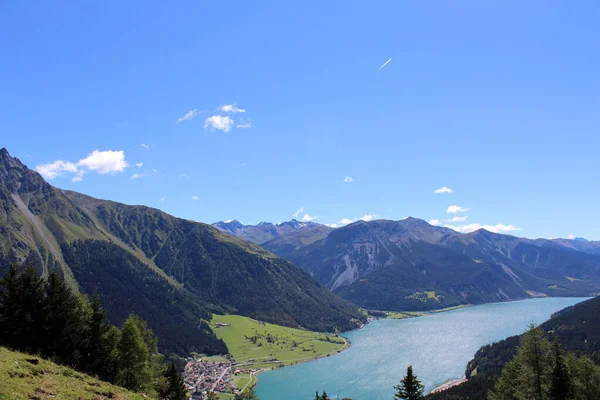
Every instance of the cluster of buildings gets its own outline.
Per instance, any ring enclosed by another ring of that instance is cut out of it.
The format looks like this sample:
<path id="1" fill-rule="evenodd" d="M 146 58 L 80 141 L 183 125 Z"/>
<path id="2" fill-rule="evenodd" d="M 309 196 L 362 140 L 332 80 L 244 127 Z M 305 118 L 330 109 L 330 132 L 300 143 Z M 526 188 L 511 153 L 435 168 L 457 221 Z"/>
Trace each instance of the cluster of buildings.
<path id="1" fill-rule="evenodd" d="M 208 361 L 201 359 L 189 359 L 185 367 L 184 374 L 184 381 L 188 390 L 192 391 L 192 399 L 205 399 L 208 392 L 227 393 L 233 393 L 235 390 L 235 386 L 232 381 L 231 377 L 232 373 L 232 367 L 230 363 L 226 362 L 218 362 Z"/>

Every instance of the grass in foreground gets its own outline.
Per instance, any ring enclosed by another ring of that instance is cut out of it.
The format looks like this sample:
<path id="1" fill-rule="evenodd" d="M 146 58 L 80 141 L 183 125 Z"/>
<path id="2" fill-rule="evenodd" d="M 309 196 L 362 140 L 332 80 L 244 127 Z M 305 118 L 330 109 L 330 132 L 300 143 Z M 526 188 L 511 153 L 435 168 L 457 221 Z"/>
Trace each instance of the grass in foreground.
<path id="1" fill-rule="evenodd" d="M 133 393 L 123 388 L 109 384 L 73 370 L 36 357 L 13 351 L 0 347 L 0 400 L 16 400 L 25 399 L 30 400 L 55 398 L 61 399 L 99 400 L 109 398 L 119 400 L 137 400 L 148 399 L 141 395 Z"/>
<path id="2" fill-rule="evenodd" d="M 232 356 L 236 362 L 263 366 L 272 364 L 287 365 L 310 360 L 337 353 L 347 347 L 348 343 L 346 339 L 332 335 L 285 327 L 261 322 L 245 317 L 233 315 L 214 315 L 209 324 L 218 338 L 224 340 Z M 222 323 L 230 325 L 218 327 L 216 323 Z"/>

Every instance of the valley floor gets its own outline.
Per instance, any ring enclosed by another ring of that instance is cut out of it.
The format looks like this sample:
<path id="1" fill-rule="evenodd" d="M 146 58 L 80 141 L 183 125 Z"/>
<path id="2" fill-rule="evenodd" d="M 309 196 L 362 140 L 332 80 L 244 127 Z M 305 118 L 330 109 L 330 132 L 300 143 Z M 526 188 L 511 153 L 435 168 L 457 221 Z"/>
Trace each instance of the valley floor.
<path id="1" fill-rule="evenodd" d="M 348 348 L 350 344 L 348 340 L 335 334 L 321 333 L 275 325 L 236 315 L 215 315 L 209 323 L 217 337 L 225 342 L 230 352 L 229 357 L 207 357 L 189 360 L 184 375 L 189 388 L 199 391 L 214 390 L 220 393 L 218 398 L 225 399 L 232 398 L 234 392 L 243 390 L 256 384 L 258 374 L 263 371 L 301 363 L 336 354 Z"/>

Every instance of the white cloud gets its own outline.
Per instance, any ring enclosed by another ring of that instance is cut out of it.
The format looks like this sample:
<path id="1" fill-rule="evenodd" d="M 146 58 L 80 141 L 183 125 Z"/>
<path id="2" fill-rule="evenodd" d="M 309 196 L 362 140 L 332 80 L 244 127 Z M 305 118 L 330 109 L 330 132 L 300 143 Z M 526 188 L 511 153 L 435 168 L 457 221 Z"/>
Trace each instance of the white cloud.
<path id="1" fill-rule="evenodd" d="M 161 197 L 160 200 L 161 203 L 165 201 L 166 199 L 166 197 Z"/>
<path id="2" fill-rule="evenodd" d="M 244 163 L 240 164 L 240 167 L 244 167 L 247 166 L 247 163 Z"/>
<path id="3" fill-rule="evenodd" d="M 83 177 L 86 172 L 87 171 L 81 170 L 79 170 L 76 175 L 76 176 L 72 178 L 72 182 L 74 183 L 79 182 L 83 180 Z"/>
<path id="4" fill-rule="evenodd" d="M 434 191 L 433 193 L 437 194 L 446 193 L 453 193 L 453 190 L 447 187 L 443 187 Z"/>
<path id="5" fill-rule="evenodd" d="M 136 165 L 139 169 L 140 168 L 144 165 L 143 164 L 142 162 L 138 162 L 140 163 L 136 163 Z"/>
<path id="6" fill-rule="evenodd" d="M 209 117 L 205 120 L 204 128 L 213 131 L 216 129 L 221 130 L 227 133 L 231 131 L 231 130 L 234 125 L 234 120 L 227 116 L 214 115 Z"/>
<path id="7" fill-rule="evenodd" d="M 150 145 L 142 143 L 140 146 L 146 149 L 149 149 L 150 147 Z"/>
<path id="8" fill-rule="evenodd" d="M 388 65 L 389 62 L 391 62 L 392 58 L 389 58 L 386 62 L 379 67 L 378 70 L 379 71 L 384 68 L 384 67 Z"/>
<path id="9" fill-rule="evenodd" d="M 187 179 L 189 176 L 185 173 L 181 173 L 179 177 L 183 179 Z"/>
<path id="10" fill-rule="evenodd" d="M 240 129 L 247 129 L 254 128 L 254 125 L 252 124 L 250 119 L 242 119 L 240 122 L 236 127 Z"/>
<path id="11" fill-rule="evenodd" d="M 429 221 L 429 224 L 436 226 L 441 224 L 441 221 L 438 219 L 433 219 Z"/>
<path id="12" fill-rule="evenodd" d="M 145 177 L 146 175 L 145 173 L 137 174 L 139 173 L 135 173 L 129 178 L 133 180 L 134 179 L 140 179 Z"/>
<path id="13" fill-rule="evenodd" d="M 349 176 L 345 176 L 344 178 L 344 182 L 347 183 L 353 182 L 354 180 L 353 178 Z"/>
<path id="14" fill-rule="evenodd" d="M 178 118 L 177 123 L 181 123 L 185 121 L 190 121 L 194 119 L 200 112 L 197 110 L 199 109 L 194 109 L 189 111 L 182 117 Z"/>
<path id="15" fill-rule="evenodd" d="M 304 213 L 304 207 L 299 208 L 296 212 L 291 215 L 295 218 L 297 218 L 303 211 Z"/>
<path id="16" fill-rule="evenodd" d="M 312 217 L 307 213 L 302 217 L 302 221 L 305 222 L 309 222 L 314 220 L 318 218 L 317 216 L 312 216 Z"/>
<path id="17" fill-rule="evenodd" d="M 461 222 L 465 221 L 468 217 L 469 216 L 464 216 L 458 217 L 460 216 L 456 216 L 448 220 L 445 221 L 450 222 Z"/>
<path id="18" fill-rule="evenodd" d="M 197 196 L 192 196 L 192 199 L 195 200 L 199 200 L 199 197 Z"/>
<path id="19" fill-rule="evenodd" d="M 61 175 L 66 172 L 77 172 L 78 170 L 76 165 L 71 162 L 59 160 L 52 163 L 39 165 L 35 167 L 36 171 L 42 175 L 46 180 L 51 180 Z"/>
<path id="20" fill-rule="evenodd" d="M 327 225 L 333 227 L 344 226 L 349 224 L 360 220 L 365 221 L 370 221 L 374 220 L 378 218 L 378 215 L 374 214 L 365 214 L 365 215 L 359 218 L 355 218 L 351 219 L 347 218 L 343 218 L 339 223 L 331 224 Z M 336 225 L 334 226 L 331 225 Z"/>
<path id="21" fill-rule="evenodd" d="M 367 214 L 362 217 L 358 219 L 360 220 L 367 221 L 372 221 L 379 217 L 378 216 L 374 214 Z"/>
<path id="22" fill-rule="evenodd" d="M 246 112 L 246 110 L 245 109 L 237 108 L 235 104 L 226 104 L 221 106 L 217 109 L 223 112 L 242 113 Z"/>
<path id="23" fill-rule="evenodd" d="M 52 163 L 39 165 L 35 168 L 46 180 L 51 180 L 65 173 L 74 173 L 77 175 L 72 178 L 72 182 L 80 182 L 86 173 L 92 171 L 102 174 L 121 172 L 128 166 L 125 159 L 124 151 L 111 151 L 113 150 L 103 151 L 95 150 L 84 158 L 75 163 L 67 161 L 59 160 Z"/>
<path id="24" fill-rule="evenodd" d="M 521 229 L 517 227 L 512 225 L 497 224 L 495 225 L 482 225 L 478 223 L 472 223 L 474 224 L 460 225 L 443 225 L 446 227 L 462 233 L 469 233 L 480 229 L 484 229 L 491 232 L 498 233 L 503 233 L 517 231 Z"/>
<path id="25" fill-rule="evenodd" d="M 338 226 L 338 224 L 336 223 L 332 223 L 328 224 L 324 224 L 327 226 L 331 228 L 337 228 Z"/>
<path id="26" fill-rule="evenodd" d="M 102 174 L 121 172 L 127 167 L 124 151 L 111 151 L 113 150 L 103 151 L 95 150 L 85 158 L 76 163 L 78 167 L 83 167 Z"/>
<path id="27" fill-rule="evenodd" d="M 460 206 L 456 205 L 453 205 L 448 207 L 447 212 L 448 214 L 452 214 L 469 211 L 469 209 L 468 208 L 464 208 Z"/>
<path id="28" fill-rule="evenodd" d="M 568 239 L 572 239 L 571 240 L 575 239 L 575 235 L 572 235 L 572 234 L 568 236 Z"/>

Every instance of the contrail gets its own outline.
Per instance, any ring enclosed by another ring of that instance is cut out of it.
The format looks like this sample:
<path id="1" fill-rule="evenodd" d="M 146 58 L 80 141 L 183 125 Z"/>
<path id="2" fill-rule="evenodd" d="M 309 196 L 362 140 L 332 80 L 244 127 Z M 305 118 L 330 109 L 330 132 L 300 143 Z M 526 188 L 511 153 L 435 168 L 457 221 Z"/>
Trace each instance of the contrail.
<path id="1" fill-rule="evenodd" d="M 379 67 L 378 71 L 379 71 L 385 67 L 392 59 L 393 58 L 389 58 L 384 64 Z"/>

